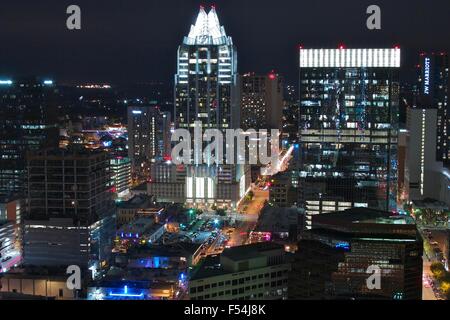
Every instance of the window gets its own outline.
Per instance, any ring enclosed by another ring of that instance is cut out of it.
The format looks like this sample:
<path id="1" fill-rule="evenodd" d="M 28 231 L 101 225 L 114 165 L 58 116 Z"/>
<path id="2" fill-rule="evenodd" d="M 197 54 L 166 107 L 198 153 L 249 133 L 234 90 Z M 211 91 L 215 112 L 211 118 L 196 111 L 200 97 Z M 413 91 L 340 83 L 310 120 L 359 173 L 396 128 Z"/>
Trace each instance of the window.
<path id="1" fill-rule="evenodd" d="M 237 289 L 233 289 L 232 291 L 232 295 L 237 295 L 238 292 Z"/>
<path id="2" fill-rule="evenodd" d="M 227 280 L 229 281 L 225 281 L 225 285 L 230 285 L 231 283 L 231 281 Z"/>
<path id="3" fill-rule="evenodd" d="M 233 280 L 232 283 L 233 286 L 237 285 L 237 280 Z"/>
<path id="4" fill-rule="evenodd" d="M 240 278 L 239 280 L 239 284 L 244 284 L 244 278 Z"/>
<path id="5" fill-rule="evenodd" d="M 197 288 L 196 287 L 192 287 L 190 290 L 191 295 L 192 294 L 197 292 Z"/>
<path id="6" fill-rule="evenodd" d="M 59 289 L 59 297 L 63 297 L 64 296 L 63 291 L 63 289 Z"/>
<path id="7" fill-rule="evenodd" d="M 219 282 L 218 285 L 220 287 L 224 285 L 224 282 Z"/>
<path id="8" fill-rule="evenodd" d="M 217 287 L 217 283 L 213 283 L 211 286 L 212 288 L 216 288 Z"/>
<path id="9" fill-rule="evenodd" d="M 209 285 L 205 285 L 204 289 L 205 287 L 205 290 L 210 289 L 210 285 L 208 284 Z"/>

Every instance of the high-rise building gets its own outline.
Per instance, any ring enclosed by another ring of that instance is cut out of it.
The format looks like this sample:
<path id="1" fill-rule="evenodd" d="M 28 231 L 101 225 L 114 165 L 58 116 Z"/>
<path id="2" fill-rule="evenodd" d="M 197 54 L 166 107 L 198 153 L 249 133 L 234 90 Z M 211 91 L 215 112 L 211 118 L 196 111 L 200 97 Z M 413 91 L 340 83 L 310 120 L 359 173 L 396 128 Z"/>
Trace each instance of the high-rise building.
<path id="1" fill-rule="evenodd" d="M 305 203 L 307 214 L 311 215 L 341 210 L 352 207 L 369 207 L 392 211 L 396 206 L 398 113 L 399 93 L 398 71 L 400 66 L 401 52 L 400 48 L 386 49 L 345 49 L 342 45 L 340 49 L 300 49 L 300 143 L 299 180 L 300 200 Z"/>
<path id="2" fill-rule="evenodd" d="M 132 164 L 133 172 L 143 174 L 144 176 L 148 175 L 149 166 L 152 162 L 159 161 L 170 155 L 170 130 L 171 124 L 170 113 L 161 111 L 159 107 L 155 106 L 128 106 L 128 151 Z"/>
<path id="3" fill-rule="evenodd" d="M 115 192 L 119 198 L 129 194 L 129 190 L 131 186 L 131 162 L 128 157 L 114 156 L 110 161 L 110 165 L 112 177 L 112 180 Z"/>
<path id="4" fill-rule="evenodd" d="M 56 89 L 52 81 L 32 78 L 26 79 L 0 80 L 0 195 L 26 194 L 26 152 L 38 150 L 44 147 L 57 147 L 59 140 L 58 130 L 56 124 L 56 105 L 55 101 Z"/>
<path id="5" fill-rule="evenodd" d="M 282 124 L 283 102 L 283 79 L 277 74 L 272 72 L 267 75 L 257 75 L 253 73 L 249 73 L 239 77 L 240 81 L 241 103 L 241 128 L 244 130 L 253 129 L 257 130 L 266 129 L 277 129 L 281 130 Z"/>
<path id="6" fill-rule="evenodd" d="M 422 239 L 412 218 L 407 216 L 393 216 L 388 212 L 365 208 L 353 208 L 345 211 L 313 216 L 312 230 L 304 232 L 298 245 L 299 249 L 292 263 L 292 271 L 289 278 L 289 288 L 288 293 L 289 299 L 378 299 L 421 300 L 422 296 L 423 246 Z"/>
<path id="7" fill-rule="evenodd" d="M 192 138 L 194 138 L 194 128 L 207 129 L 217 129 L 225 133 L 225 129 L 238 129 L 240 122 L 240 99 L 237 70 L 237 53 L 231 37 L 227 36 L 224 28 L 220 23 L 214 6 L 208 14 L 202 6 L 195 23 L 179 48 L 177 58 L 177 73 L 175 77 L 175 104 L 174 112 L 176 129 L 186 129 L 190 131 Z M 195 158 L 192 163 L 185 166 L 186 173 L 185 188 L 186 196 L 185 201 L 194 205 L 201 204 L 231 206 L 235 205 L 244 194 L 250 183 L 250 175 L 248 167 L 241 165 L 212 165 L 209 158 L 202 162 Z"/>
<path id="8" fill-rule="evenodd" d="M 421 109 L 437 109 L 437 122 L 436 126 L 437 130 L 436 137 L 436 161 L 443 161 L 446 166 L 450 165 L 450 143 L 448 133 L 450 129 L 450 117 L 448 101 L 449 87 L 449 69 L 448 54 L 443 53 L 420 53 L 420 62 L 417 66 L 418 80 L 415 95 L 414 107 Z"/>
<path id="9" fill-rule="evenodd" d="M 208 15 L 202 6 L 197 18 L 189 33 L 178 50 L 177 72 L 175 79 L 176 96 L 175 101 L 175 122 L 176 128 L 185 128 L 193 131 L 195 121 L 201 121 L 203 128 L 212 128 L 220 130 L 238 128 L 239 124 L 239 95 L 237 83 L 237 52 L 231 37 L 227 36 L 224 27 L 220 23 L 214 7 L 212 7 Z"/>
<path id="10" fill-rule="evenodd" d="M 444 164 L 442 160 L 437 159 L 436 154 L 438 139 L 438 119 L 439 109 L 433 108 L 424 109 L 416 108 L 407 108 L 407 123 L 408 135 L 407 160 L 409 187 L 408 200 L 423 200 L 429 198 L 443 201 L 450 205 L 450 171 Z"/>
<path id="11" fill-rule="evenodd" d="M 104 260 L 108 259 L 108 248 L 111 248 L 111 240 L 114 233 L 114 203 L 112 198 L 111 176 L 109 159 L 107 153 L 75 147 L 67 150 L 61 149 L 46 149 L 30 155 L 28 159 L 28 206 L 24 223 L 23 248 L 25 265 L 44 266 L 66 265 L 75 264 L 86 268 Z"/>

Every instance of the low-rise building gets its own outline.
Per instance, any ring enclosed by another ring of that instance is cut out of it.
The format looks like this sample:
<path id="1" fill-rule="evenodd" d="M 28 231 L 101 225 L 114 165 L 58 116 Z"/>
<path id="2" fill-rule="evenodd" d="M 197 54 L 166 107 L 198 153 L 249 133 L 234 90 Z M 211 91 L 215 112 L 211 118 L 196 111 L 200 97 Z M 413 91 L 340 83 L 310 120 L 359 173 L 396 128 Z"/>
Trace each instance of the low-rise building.
<path id="1" fill-rule="evenodd" d="M 130 244 L 148 243 L 152 243 L 156 242 L 160 238 L 161 238 L 165 231 L 165 225 L 158 223 L 152 218 L 140 218 L 122 227 L 118 230 L 116 235 L 122 242 L 126 242 Z"/>
<path id="2" fill-rule="evenodd" d="M 76 300 L 78 296 L 78 291 L 68 289 L 66 281 L 68 276 L 65 274 L 65 270 L 41 270 L 19 269 L 3 274 L 0 280 L 1 282 L 0 291 L 3 293 L 8 293 L 26 295 L 35 297 L 62 300 Z"/>
<path id="3" fill-rule="evenodd" d="M 135 196 L 127 201 L 122 201 L 117 203 L 117 217 L 116 215 L 117 224 L 120 225 L 127 224 L 140 217 L 157 218 L 159 213 L 163 211 L 163 207 L 159 206 L 155 204 L 154 198 L 144 194 L 140 194 Z"/>
<path id="4" fill-rule="evenodd" d="M 287 298 L 287 289 L 288 273 L 290 269 L 290 265 L 285 262 L 284 246 L 269 242 L 264 243 L 259 243 L 227 249 L 219 256 L 213 257 L 208 257 L 200 267 L 194 271 L 189 281 L 189 295 L 191 300 L 279 300 Z"/>
<path id="5" fill-rule="evenodd" d="M 292 181 L 292 173 L 289 171 L 285 172 L 279 173 L 273 176 L 270 182 L 269 195 L 269 201 L 272 205 L 280 207 L 291 207 L 296 203 L 297 199 L 297 189 L 293 186 Z"/>

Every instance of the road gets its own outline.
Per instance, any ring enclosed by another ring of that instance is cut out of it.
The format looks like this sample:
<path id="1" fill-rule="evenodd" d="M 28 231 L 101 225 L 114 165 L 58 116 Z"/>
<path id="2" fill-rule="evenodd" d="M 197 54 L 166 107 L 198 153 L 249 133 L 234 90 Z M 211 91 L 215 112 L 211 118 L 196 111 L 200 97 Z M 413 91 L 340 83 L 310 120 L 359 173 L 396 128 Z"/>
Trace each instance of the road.
<path id="1" fill-rule="evenodd" d="M 261 190 L 256 187 L 252 189 L 254 196 L 250 202 L 246 204 L 247 208 L 243 210 L 241 216 L 245 216 L 247 218 L 237 222 L 237 226 L 235 230 L 231 236 L 227 246 L 233 247 L 236 246 L 244 245 L 248 238 L 250 230 L 251 231 L 255 228 L 258 218 L 263 207 L 265 202 L 269 200 L 269 192 Z"/>
<path id="2" fill-rule="evenodd" d="M 427 280 L 432 278 L 432 274 L 430 269 L 431 263 L 427 258 L 428 257 L 424 256 L 423 275 L 423 296 L 422 300 L 432 301 L 433 300 L 438 300 L 435 295 L 433 290 L 430 285 L 425 285 L 429 281 Z"/>

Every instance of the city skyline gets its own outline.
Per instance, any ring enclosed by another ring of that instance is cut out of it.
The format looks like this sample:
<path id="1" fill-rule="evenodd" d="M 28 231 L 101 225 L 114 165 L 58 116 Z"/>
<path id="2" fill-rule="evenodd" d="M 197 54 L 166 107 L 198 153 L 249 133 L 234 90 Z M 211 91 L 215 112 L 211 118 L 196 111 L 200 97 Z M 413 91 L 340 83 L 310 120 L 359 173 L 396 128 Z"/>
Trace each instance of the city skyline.
<path id="1" fill-rule="evenodd" d="M 201 3 L 191 0 L 161 3 L 137 0 L 133 4 L 111 1 L 71 3 L 65 0 L 55 6 L 30 4 L 18 23 L 9 17 L 18 15 L 16 4 L 0 5 L 0 37 L 5 45 L 0 52 L 0 300 L 177 300 L 184 307 L 184 315 L 238 315 L 259 316 L 276 300 L 450 300 L 450 137 L 448 35 L 446 11 L 450 4 L 413 2 L 324 1 L 311 2 L 234 0 Z M 226 307 L 202 307 L 203 301 L 234 301 Z"/>
<path id="2" fill-rule="evenodd" d="M 426 4 L 418 1 L 394 3 L 390 1 L 378 1 L 382 11 L 382 30 L 369 31 L 366 27 L 368 1 L 349 1 L 343 4 L 325 0 L 312 3 L 300 3 L 289 1 L 281 1 L 275 6 L 268 1 L 247 1 L 243 3 L 236 1 L 201 2 L 193 1 L 184 1 L 175 6 L 175 1 L 160 3 L 156 1 L 135 1 L 135 5 L 126 7 L 127 18 L 122 18 L 122 5 L 116 1 L 110 1 L 105 5 L 90 3 L 82 0 L 77 3 L 82 11 L 82 30 L 70 31 L 65 28 L 66 15 L 65 10 L 68 4 L 61 2 L 56 5 L 28 3 L 30 10 L 20 13 L 21 19 L 17 19 L 21 7 L 16 4 L 4 4 L 0 14 L 0 37 L 10 45 L 2 51 L 0 64 L 1 76 L 16 76 L 41 75 L 53 78 L 63 83 L 92 81 L 97 82 L 128 83 L 152 81 L 171 83 L 176 55 L 165 53 L 173 51 L 188 30 L 185 26 L 194 22 L 195 16 L 192 9 L 200 5 L 209 6 L 215 4 L 228 33 L 233 34 L 235 43 L 240 49 L 239 74 L 251 71 L 266 73 L 273 69 L 284 75 L 289 82 L 296 82 L 295 66 L 298 60 L 298 46 L 333 48 L 343 43 L 348 47 L 391 47 L 398 44 L 402 47 L 404 62 L 401 76 L 412 80 L 413 66 L 417 63 L 416 54 L 421 51 L 449 51 L 448 36 L 444 33 L 449 27 L 444 15 L 449 9 L 449 2 L 442 1 Z"/>

